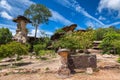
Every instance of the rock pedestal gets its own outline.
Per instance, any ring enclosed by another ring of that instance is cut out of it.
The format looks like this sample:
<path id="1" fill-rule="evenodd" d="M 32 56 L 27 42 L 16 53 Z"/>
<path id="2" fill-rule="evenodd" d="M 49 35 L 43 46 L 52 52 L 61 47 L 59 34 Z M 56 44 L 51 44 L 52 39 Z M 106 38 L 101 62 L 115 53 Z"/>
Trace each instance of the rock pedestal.
<path id="1" fill-rule="evenodd" d="M 31 23 L 31 21 L 25 17 L 23 16 L 19 16 L 16 18 L 12 20 L 17 23 L 17 28 L 15 36 L 14 35 L 13 40 L 23 43 L 26 43 L 27 41 L 27 34 L 28 32 L 26 28 L 27 23 Z"/>
<path id="2" fill-rule="evenodd" d="M 69 77 L 70 75 L 70 69 L 68 67 L 68 60 L 69 50 L 67 49 L 61 49 L 57 51 L 59 52 L 58 53 L 61 57 L 61 62 L 62 64 L 58 71 L 58 76 L 62 77 L 63 78 Z"/>

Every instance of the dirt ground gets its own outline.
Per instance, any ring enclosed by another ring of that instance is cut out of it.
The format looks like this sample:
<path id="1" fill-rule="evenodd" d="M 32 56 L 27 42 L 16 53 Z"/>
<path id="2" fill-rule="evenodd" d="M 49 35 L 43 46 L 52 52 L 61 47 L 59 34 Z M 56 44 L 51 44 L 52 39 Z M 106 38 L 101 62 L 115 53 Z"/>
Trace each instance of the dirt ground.
<path id="1" fill-rule="evenodd" d="M 91 75 L 88 75 L 84 73 L 77 73 L 73 75 L 72 74 L 70 78 L 62 79 L 56 76 L 55 74 L 51 73 L 42 73 L 28 74 L 13 74 L 6 76 L 1 77 L 0 80 L 120 80 L 120 70 L 100 70 L 100 71 Z"/>
<path id="2" fill-rule="evenodd" d="M 57 71 L 61 64 L 59 58 L 59 56 L 58 56 L 55 58 L 49 60 L 41 61 L 33 59 L 31 60 L 27 59 L 22 61 L 30 62 L 33 64 L 30 64 L 18 67 L 16 68 L 20 68 L 35 69 L 39 69 L 41 70 L 35 73 L 21 73 L 11 74 L 5 75 L 0 77 L 0 80 L 120 80 L 120 64 L 116 62 L 116 61 L 118 57 L 119 56 L 109 55 L 102 55 L 97 53 L 93 53 L 97 55 L 97 64 L 99 71 L 97 71 L 90 75 L 85 73 L 86 72 L 78 72 L 74 74 L 70 74 L 72 75 L 68 78 L 63 79 L 57 76 L 57 74 L 55 72 Z M 50 72 L 48 72 L 47 73 L 46 68 L 48 69 L 49 67 Z M 7 69 L 4 70 L 8 71 Z M 0 71 L 1 73 L 2 71 L 2 70 Z M 0 64 L 2 64 L 1 62 Z"/>

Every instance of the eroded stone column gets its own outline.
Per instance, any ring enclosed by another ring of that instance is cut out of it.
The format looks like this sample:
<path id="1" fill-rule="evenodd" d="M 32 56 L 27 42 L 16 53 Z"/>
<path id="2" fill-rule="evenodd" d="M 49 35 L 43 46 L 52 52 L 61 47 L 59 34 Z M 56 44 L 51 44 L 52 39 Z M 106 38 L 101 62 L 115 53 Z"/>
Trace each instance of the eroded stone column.
<path id="1" fill-rule="evenodd" d="M 68 67 L 68 56 L 70 51 L 67 49 L 61 49 L 57 51 L 59 52 L 58 53 L 61 57 L 61 61 L 62 65 L 60 67 L 58 71 L 58 75 L 62 78 L 66 78 L 70 76 L 70 69 Z"/>
<path id="2" fill-rule="evenodd" d="M 17 23 L 17 28 L 15 36 L 14 35 L 13 40 L 23 43 L 26 43 L 27 41 L 27 34 L 28 32 L 26 27 L 27 23 L 31 23 L 31 21 L 25 17 L 23 16 L 18 16 L 18 17 L 13 19 L 13 21 Z"/>

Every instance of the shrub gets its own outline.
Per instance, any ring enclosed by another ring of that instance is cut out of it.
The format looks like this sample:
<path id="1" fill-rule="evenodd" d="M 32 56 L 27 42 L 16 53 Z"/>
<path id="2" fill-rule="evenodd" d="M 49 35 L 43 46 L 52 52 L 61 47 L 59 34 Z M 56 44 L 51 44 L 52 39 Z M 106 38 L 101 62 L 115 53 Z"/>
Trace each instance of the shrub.
<path id="1" fill-rule="evenodd" d="M 5 44 L 11 41 L 12 39 L 12 34 L 9 30 L 8 28 L 0 28 L 0 44 Z"/>
<path id="2" fill-rule="evenodd" d="M 28 48 L 24 45 L 20 43 L 16 42 L 10 42 L 10 43 L 3 45 L 0 46 L 0 56 L 3 57 L 10 57 L 10 58 L 15 56 L 16 54 L 18 58 L 20 56 L 23 55 L 24 55 L 28 53 Z"/>
<path id="3" fill-rule="evenodd" d="M 62 48 L 66 48 L 74 50 L 75 49 L 86 49 L 90 47 L 91 47 L 92 43 L 92 42 L 94 39 L 94 31 L 88 31 L 86 32 L 79 32 L 67 33 L 57 41 L 54 42 L 53 45 L 55 48 L 61 47 Z"/>
<path id="4" fill-rule="evenodd" d="M 34 46 L 34 50 L 37 56 L 38 54 L 39 56 L 39 51 L 41 50 L 45 50 L 46 48 L 46 44 L 37 44 L 35 45 Z"/>
<path id="5" fill-rule="evenodd" d="M 47 50 L 47 46 L 50 40 L 50 38 L 45 36 L 44 38 L 44 35 L 41 39 L 34 44 L 33 48 L 35 52 L 36 56 L 41 56 L 43 54 L 39 54 L 42 52 L 40 51 L 44 51 Z"/>
<path id="6" fill-rule="evenodd" d="M 103 49 L 103 53 L 105 53 L 110 54 L 111 50 L 114 50 L 114 53 L 119 54 L 120 54 L 120 34 L 115 32 L 110 32 L 112 33 L 108 33 L 104 36 L 104 40 L 103 38 L 101 45 L 100 43 L 100 47 Z"/>

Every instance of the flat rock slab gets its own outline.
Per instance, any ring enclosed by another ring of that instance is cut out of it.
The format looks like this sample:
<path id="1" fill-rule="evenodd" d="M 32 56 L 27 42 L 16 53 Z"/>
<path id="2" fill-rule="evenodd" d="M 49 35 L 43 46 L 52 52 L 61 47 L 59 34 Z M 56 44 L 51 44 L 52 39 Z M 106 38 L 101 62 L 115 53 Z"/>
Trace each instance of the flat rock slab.
<path id="1" fill-rule="evenodd" d="M 97 68 L 97 62 L 96 55 L 90 54 L 80 54 L 76 55 L 70 55 L 68 59 L 68 64 L 69 62 L 68 66 L 69 64 L 70 69 L 85 69 L 89 67 L 94 68 L 94 69 Z"/>

